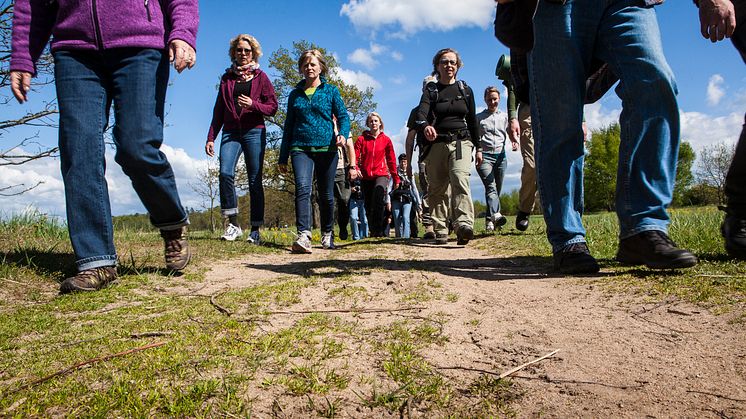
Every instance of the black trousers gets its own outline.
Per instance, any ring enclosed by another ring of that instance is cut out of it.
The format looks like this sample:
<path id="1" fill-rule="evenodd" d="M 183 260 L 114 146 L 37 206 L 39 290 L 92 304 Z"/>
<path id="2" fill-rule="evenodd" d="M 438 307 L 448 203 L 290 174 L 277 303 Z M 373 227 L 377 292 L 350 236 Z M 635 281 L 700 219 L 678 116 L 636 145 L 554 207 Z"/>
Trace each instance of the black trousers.
<path id="1" fill-rule="evenodd" d="M 361 188 L 364 196 L 366 213 L 371 237 L 382 237 L 385 227 L 385 215 L 386 197 L 388 186 L 388 178 L 384 177 L 379 177 L 374 179 L 361 181 Z"/>

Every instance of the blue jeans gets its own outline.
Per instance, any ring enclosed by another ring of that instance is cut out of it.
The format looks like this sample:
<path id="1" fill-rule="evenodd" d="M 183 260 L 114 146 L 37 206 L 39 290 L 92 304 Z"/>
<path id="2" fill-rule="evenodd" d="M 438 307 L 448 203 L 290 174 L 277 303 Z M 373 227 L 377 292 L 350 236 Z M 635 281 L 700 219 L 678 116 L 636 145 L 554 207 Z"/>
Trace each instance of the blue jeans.
<path id="1" fill-rule="evenodd" d="M 113 240 L 112 218 L 107 183 L 105 177 L 105 145 L 103 135 L 107 125 L 110 105 L 114 102 L 115 123 L 112 133 L 116 149 L 115 160 L 130 179 L 135 190 L 148 212 L 153 226 L 166 230 L 172 230 L 188 224 L 188 217 L 180 201 L 172 169 L 165 156 L 159 149 L 163 141 L 164 104 L 169 74 L 168 54 L 161 50 L 134 48 L 120 48 L 101 52 L 87 51 L 54 51 L 56 89 L 59 107 L 59 144 L 62 176 L 65 188 L 67 223 L 78 270 L 116 265 L 117 258 Z"/>
<path id="2" fill-rule="evenodd" d="M 621 80 L 615 91 L 622 101 L 623 110 L 620 116 L 621 135 L 616 190 L 616 209 L 619 221 L 621 239 L 649 230 L 666 231 L 669 223 L 667 208 L 671 201 L 675 178 L 680 129 L 675 80 L 663 54 L 658 25 L 654 9 L 640 6 L 640 0 L 569 0 L 564 6 L 540 1 L 534 21 L 535 43 L 529 60 L 533 130 L 536 139 L 535 144 L 538 184 L 549 240 L 555 252 L 572 243 L 584 242 L 586 233 L 581 221 L 583 209 L 583 162 L 584 150 L 582 124 L 586 70 L 594 57 L 606 62 Z"/>
<path id="3" fill-rule="evenodd" d="M 219 154 L 220 166 L 219 183 L 221 212 L 223 216 L 238 214 L 238 203 L 234 181 L 237 164 L 241 153 L 243 152 L 248 177 L 250 200 L 250 226 L 260 226 L 264 224 L 264 209 L 265 205 L 264 192 L 262 181 L 263 175 L 263 166 L 266 143 L 266 128 L 255 128 L 247 131 L 224 131 L 222 135 Z"/>
<path id="4" fill-rule="evenodd" d="M 392 200 L 392 210 L 395 227 L 395 236 L 402 238 L 410 238 L 410 218 L 412 203 L 410 202 L 403 202 Z"/>
<path id="5" fill-rule="evenodd" d="M 496 214 L 500 212 L 500 195 L 505 171 L 508 164 L 504 150 L 501 154 L 489 153 L 483 153 L 483 163 L 476 169 L 484 185 L 487 210 L 486 218 L 491 219 Z"/>
<path id="6" fill-rule="evenodd" d="M 354 199 L 350 199 L 349 203 L 350 221 L 353 240 L 358 240 L 369 236 L 368 226 L 365 207 L 364 200 Z"/>
<path id="7" fill-rule="evenodd" d="M 295 179 L 295 197 L 296 225 L 299 232 L 311 231 L 312 227 L 311 196 L 314 172 L 316 176 L 319 198 L 321 232 L 325 233 L 333 231 L 334 211 L 334 183 L 338 156 L 337 152 L 319 152 L 291 151 L 291 158 Z"/>

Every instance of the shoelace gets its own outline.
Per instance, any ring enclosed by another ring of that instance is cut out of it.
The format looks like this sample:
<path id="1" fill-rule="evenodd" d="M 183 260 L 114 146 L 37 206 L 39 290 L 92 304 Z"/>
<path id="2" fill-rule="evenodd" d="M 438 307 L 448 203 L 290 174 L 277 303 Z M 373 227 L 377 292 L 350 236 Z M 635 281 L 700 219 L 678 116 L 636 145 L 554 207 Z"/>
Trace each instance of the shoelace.
<path id="1" fill-rule="evenodd" d="M 588 248 L 586 244 L 582 242 L 578 243 L 575 243 L 571 244 L 565 249 L 564 253 L 589 253 Z"/>

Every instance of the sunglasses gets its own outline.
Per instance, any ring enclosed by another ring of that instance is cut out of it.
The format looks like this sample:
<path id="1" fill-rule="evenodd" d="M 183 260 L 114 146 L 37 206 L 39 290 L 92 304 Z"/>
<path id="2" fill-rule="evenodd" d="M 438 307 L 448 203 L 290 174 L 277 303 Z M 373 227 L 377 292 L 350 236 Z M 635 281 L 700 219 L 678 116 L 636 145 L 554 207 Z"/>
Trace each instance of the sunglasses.
<path id="1" fill-rule="evenodd" d="M 252 49 L 246 48 L 236 48 L 235 51 L 235 53 L 243 53 L 248 54 L 252 52 Z"/>
<path id="2" fill-rule="evenodd" d="M 450 65 L 448 64 L 455 66 L 457 65 L 457 61 L 456 60 L 442 59 L 438 62 L 442 65 Z"/>

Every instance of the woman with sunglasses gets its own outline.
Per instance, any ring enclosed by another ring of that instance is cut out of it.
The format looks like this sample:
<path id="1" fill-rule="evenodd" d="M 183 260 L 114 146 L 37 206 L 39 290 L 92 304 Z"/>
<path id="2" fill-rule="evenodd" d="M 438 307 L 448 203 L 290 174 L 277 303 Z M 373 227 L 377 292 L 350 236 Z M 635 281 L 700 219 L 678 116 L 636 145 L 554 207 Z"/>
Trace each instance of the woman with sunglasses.
<path id="1" fill-rule="evenodd" d="M 242 231 L 238 219 L 238 201 L 234 182 L 237 163 L 243 152 L 249 183 L 251 232 L 246 241 L 255 244 L 260 244 L 259 228 L 264 222 L 264 192 L 262 182 L 263 165 L 266 143 L 266 130 L 264 117 L 275 115 L 278 105 L 274 89 L 267 75 L 259 69 L 258 59 L 262 54 L 260 43 L 252 35 L 240 34 L 230 41 L 229 56 L 233 64 L 222 76 L 205 147 L 206 154 L 211 157 L 214 155 L 214 140 L 222 128 L 219 156 L 220 165 L 219 186 L 221 213 L 229 221 L 222 239 L 232 241 L 242 236 Z"/>
<path id="2" fill-rule="evenodd" d="M 436 235 L 435 244 L 446 244 L 448 239 L 448 226 L 447 221 L 449 205 L 451 209 L 451 220 L 456 233 L 459 245 L 466 245 L 473 237 L 474 213 L 469 181 L 472 158 L 474 151 L 477 166 L 481 164 L 482 158 L 478 124 L 476 118 L 474 97 L 472 89 L 462 81 L 457 79 L 457 72 L 463 65 L 459 55 L 454 49 L 446 48 L 437 52 L 433 59 L 433 74 L 439 79 L 434 83 L 428 83 L 423 92 L 417 113 L 416 125 L 423 133 L 428 142 L 422 152 L 426 164 L 429 187 L 427 198 Z"/>

